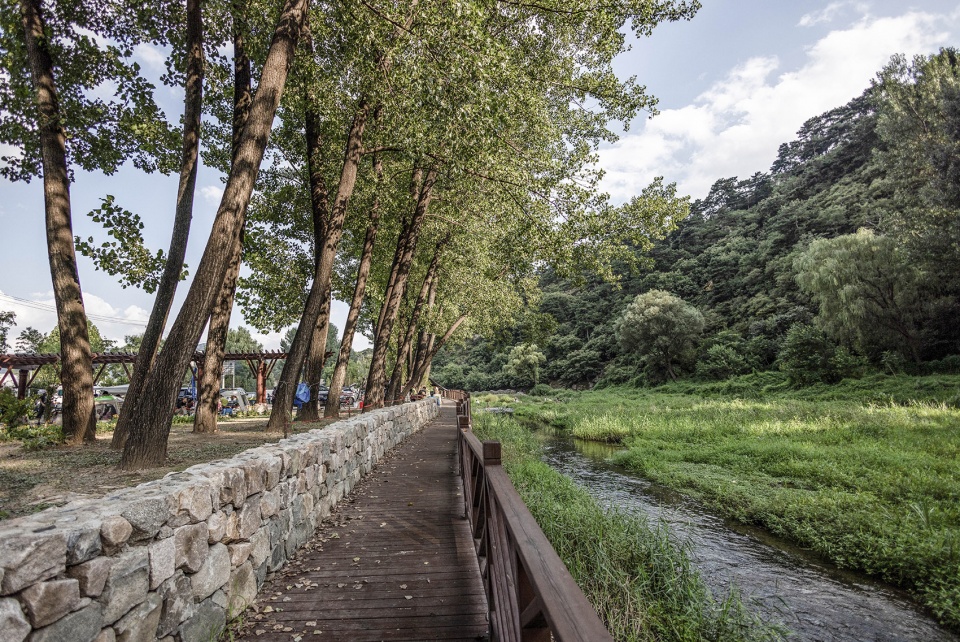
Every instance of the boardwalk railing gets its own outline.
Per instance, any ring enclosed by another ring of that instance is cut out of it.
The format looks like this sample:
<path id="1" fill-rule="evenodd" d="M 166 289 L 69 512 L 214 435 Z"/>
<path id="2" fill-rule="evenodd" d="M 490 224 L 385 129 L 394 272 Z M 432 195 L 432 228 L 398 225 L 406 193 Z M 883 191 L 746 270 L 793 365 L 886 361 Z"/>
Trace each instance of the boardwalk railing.
<path id="1" fill-rule="evenodd" d="M 488 601 L 492 639 L 502 642 L 554 640 L 604 642 L 612 638 L 527 508 L 501 465 L 501 444 L 496 441 L 481 442 L 472 432 L 470 394 L 457 390 L 443 390 L 444 397 L 457 401 L 460 470 L 463 480 L 466 515 L 470 522 Z"/>

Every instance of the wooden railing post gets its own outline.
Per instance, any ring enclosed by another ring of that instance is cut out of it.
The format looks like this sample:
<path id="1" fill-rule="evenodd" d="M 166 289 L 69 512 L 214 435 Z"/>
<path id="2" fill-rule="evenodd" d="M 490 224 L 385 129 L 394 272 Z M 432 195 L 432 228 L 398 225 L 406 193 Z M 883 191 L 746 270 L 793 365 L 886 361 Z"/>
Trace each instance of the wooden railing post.
<path id="1" fill-rule="evenodd" d="M 458 461 L 464 489 L 465 516 L 469 521 L 487 596 L 492 637 L 503 642 L 534 642 L 586 640 L 593 642 L 612 642 L 612 638 L 592 606 L 573 579 L 502 468 L 502 447 L 499 441 L 479 441 L 473 433 L 469 392 L 444 390 L 456 402 L 459 452 Z"/>
<path id="2" fill-rule="evenodd" d="M 501 443 L 498 441 L 482 441 L 483 449 L 483 463 L 484 467 L 491 466 L 501 466 Z"/>

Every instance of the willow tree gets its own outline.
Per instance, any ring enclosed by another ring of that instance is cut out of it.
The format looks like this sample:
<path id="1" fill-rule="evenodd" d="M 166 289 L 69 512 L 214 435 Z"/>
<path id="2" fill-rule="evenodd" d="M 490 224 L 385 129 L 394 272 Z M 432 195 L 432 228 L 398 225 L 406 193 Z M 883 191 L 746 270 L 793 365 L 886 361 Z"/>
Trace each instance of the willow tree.
<path id="1" fill-rule="evenodd" d="M 112 175 L 126 160 L 144 170 L 169 169 L 167 151 L 174 146 L 164 116 L 153 100 L 153 88 L 141 75 L 131 56 L 134 45 L 160 37 L 147 16 L 154 16 L 122 1 L 108 7 L 80 1 L 44 5 L 38 0 L 0 3 L 0 103 L 0 141 L 17 151 L 1 159 L 0 174 L 8 179 L 28 181 L 42 174 L 44 187 L 45 223 L 50 268 L 61 336 L 61 368 L 63 388 L 63 427 L 69 443 L 95 440 L 92 359 L 73 236 L 70 189 L 71 166 Z M 93 96 L 96 88 L 113 83 L 116 98 L 106 101 Z M 156 10 L 160 14 L 170 7 L 165 3 Z"/>

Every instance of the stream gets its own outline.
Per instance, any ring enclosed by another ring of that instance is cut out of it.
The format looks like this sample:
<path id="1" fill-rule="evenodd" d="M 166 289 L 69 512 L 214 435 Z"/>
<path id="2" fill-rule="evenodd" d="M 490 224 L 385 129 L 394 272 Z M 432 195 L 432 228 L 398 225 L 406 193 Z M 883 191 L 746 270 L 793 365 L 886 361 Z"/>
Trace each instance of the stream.
<path id="1" fill-rule="evenodd" d="M 739 588 L 746 604 L 766 621 L 778 621 L 791 631 L 787 639 L 822 642 L 857 641 L 957 642 L 960 638 L 937 624 L 901 591 L 856 573 L 838 569 L 815 555 L 779 539 L 760 529 L 739 525 L 707 512 L 698 504 L 671 490 L 638 477 L 608 461 L 616 447 L 554 435 L 544 430 L 539 433 L 545 437 L 544 461 L 584 487 L 605 505 L 646 515 L 653 524 L 660 520 L 668 524 L 674 537 L 689 544 L 688 551 L 701 576 L 714 594 L 722 595 L 733 585 Z"/>

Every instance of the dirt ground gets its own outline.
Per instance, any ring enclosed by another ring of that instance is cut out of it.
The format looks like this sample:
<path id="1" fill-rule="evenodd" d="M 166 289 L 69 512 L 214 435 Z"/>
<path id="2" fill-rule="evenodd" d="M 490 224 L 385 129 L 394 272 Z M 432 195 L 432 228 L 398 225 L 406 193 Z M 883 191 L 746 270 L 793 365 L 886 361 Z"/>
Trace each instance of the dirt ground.
<path id="1" fill-rule="evenodd" d="M 183 470 L 195 464 L 227 458 L 244 450 L 281 439 L 278 434 L 264 431 L 267 422 L 265 418 L 221 422 L 218 434 L 192 434 L 192 424 L 174 424 L 169 437 L 167 466 L 134 472 L 119 470 L 120 452 L 110 448 L 112 433 L 98 433 L 97 443 L 79 447 L 58 446 L 36 451 L 25 451 L 17 441 L 0 443 L 0 520 L 31 514 L 52 506 L 58 506 L 82 497 L 96 497 L 118 488 L 135 486 L 144 482 L 162 477 L 169 472 Z M 319 427 L 333 420 L 327 420 L 319 423 L 301 424 L 293 422 L 294 433 Z"/>

